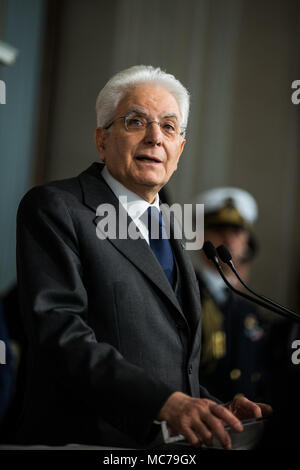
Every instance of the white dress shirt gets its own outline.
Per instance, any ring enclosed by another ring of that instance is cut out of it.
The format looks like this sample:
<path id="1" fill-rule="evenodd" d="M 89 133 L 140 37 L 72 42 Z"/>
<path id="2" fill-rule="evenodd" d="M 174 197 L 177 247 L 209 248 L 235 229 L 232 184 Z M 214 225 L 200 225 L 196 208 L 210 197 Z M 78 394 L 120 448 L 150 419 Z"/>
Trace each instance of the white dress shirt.
<path id="1" fill-rule="evenodd" d="M 149 246 L 149 233 L 148 228 L 143 222 L 140 218 L 147 210 L 149 206 L 155 207 L 160 211 L 159 202 L 159 197 L 157 193 L 155 200 L 153 204 L 148 203 L 148 202 L 127 188 L 121 183 L 113 177 L 105 165 L 101 174 L 103 178 L 114 193 L 128 214 L 136 225 Z"/>

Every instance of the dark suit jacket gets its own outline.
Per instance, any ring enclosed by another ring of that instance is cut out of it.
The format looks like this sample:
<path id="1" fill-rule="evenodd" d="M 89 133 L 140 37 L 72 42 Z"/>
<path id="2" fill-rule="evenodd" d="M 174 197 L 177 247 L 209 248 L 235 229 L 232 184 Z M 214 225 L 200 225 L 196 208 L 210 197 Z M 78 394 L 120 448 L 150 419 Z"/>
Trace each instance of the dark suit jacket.
<path id="1" fill-rule="evenodd" d="M 101 203 L 112 203 L 119 213 L 118 200 L 101 176 L 102 164 L 95 163 L 77 177 L 52 183 L 30 190 L 20 204 L 18 215 L 17 257 L 20 300 L 30 346 L 28 362 L 28 386 L 26 392 L 25 405 L 18 436 L 20 442 L 49 443 L 85 442 L 100 444 L 136 446 L 140 443 L 150 443 L 153 419 L 171 393 L 178 390 L 192 395 L 209 397 L 207 391 L 199 386 L 200 330 L 200 296 L 194 271 L 180 240 L 173 240 L 173 248 L 186 294 L 185 307 L 189 320 L 185 316 L 174 292 L 157 260 L 145 240 L 99 239 L 96 235 L 96 208 Z"/>

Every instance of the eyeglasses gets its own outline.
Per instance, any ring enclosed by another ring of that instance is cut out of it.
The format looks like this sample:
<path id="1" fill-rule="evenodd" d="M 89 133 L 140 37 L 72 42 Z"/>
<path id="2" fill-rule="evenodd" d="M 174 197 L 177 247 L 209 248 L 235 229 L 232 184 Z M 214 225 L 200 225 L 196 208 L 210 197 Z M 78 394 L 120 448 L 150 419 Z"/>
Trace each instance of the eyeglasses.
<path id="1" fill-rule="evenodd" d="M 170 117 L 168 117 L 161 121 L 150 120 L 145 116 L 130 112 L 124 116 L 121 116 L 110 122 L 105 128 L 106 129 L 112 126 L 115 121 L 120 119 L 124 119 L 124 125 L 126 130 L 131 133 L 145 131 L 150 124 L 155 123 L 159 126 L 163 134 L 169 138 L 174 138 L 178 135 L 184 136 L 185 132 L 185 127 L 179 126 L 175 120 Z"/>

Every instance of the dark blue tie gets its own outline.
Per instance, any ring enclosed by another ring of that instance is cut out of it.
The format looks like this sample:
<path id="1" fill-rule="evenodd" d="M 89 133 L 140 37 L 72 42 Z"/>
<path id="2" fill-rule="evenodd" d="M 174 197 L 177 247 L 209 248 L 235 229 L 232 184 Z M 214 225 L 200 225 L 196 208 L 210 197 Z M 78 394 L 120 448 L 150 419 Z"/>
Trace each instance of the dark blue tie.
<path id="1" fill-rule="evenodd" d="M 163 223 L 162 214 L 156 207 L 149 206 L 147 210 L 148 214 L 148 220 L 149 242 L 150 246 L 162 267 L 168 279 L 172 286 L 174 285 L 174 261 L 172 249 Z"/>

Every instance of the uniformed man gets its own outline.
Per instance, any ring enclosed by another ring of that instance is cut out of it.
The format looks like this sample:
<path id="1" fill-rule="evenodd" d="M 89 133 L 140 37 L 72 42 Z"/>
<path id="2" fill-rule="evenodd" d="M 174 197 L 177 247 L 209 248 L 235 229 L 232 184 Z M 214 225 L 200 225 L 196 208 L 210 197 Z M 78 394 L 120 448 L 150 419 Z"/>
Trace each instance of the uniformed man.
<path id="1" fill-rule="evenodd" d="M 264 398 L 266 374 L 264 364 L 266 336 L 266 327 L 261 314 L 255 305 L 232 293 L 225 284 L 212 263 L 202 254 L 201 267 L 197 273 L 201 295 L 203 312 L 202 344 L 202 356 L 200 372 L 202 382 L 214 393 L 226 402 L 230 397 L 242 394 L 255 400 Z M 223 187 L 210 190 L 198 195 L 197 202 L 205 205 L 205 240 L 209 240 L 217 247 L 223 244 L 230 250 L 235 265 L 244 280 L 248 280 L 251 261 L 257 252 L 257 245 L 252 228 L 258 212 L 257 205 L 253 197 L 247 192 L 241 189 L 229 187 Z M 223 265 L 223 270 L 230 281 L 238 290 L 242 288 L 227 265 Z"/>

